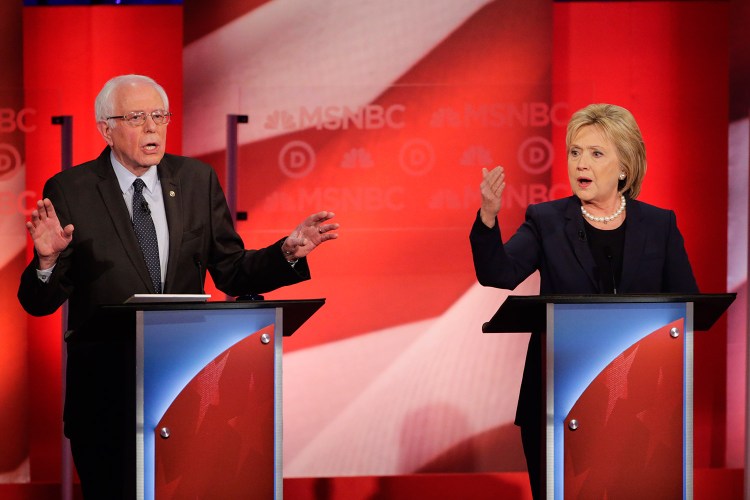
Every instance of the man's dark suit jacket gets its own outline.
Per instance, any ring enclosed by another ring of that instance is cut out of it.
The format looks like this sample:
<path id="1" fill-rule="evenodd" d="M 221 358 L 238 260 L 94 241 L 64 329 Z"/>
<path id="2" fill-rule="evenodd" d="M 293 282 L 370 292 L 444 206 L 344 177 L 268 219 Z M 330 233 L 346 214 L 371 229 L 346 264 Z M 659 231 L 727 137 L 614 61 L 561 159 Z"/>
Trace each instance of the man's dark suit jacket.
<path id="1" fill-rule="evenodd" d="M 73 241 L 61 255 L 48 282 L 43 284 L 37 277 L 38 260 L 36 256 L 22 274 L 18 297 L 25 310 L 34 316 L 54 313 L 67 299 L 69 303 L 69 329 L 74 330 L 84 327 L 100 304 L 121 304 L 134 293 L 153 293 L 153 287 L 110 158 L 110 149 L 106 148 L 97 159 L 57 174 L 46 183 L 43 196 L 52 201 L 63 227 L 71 222 L 74 226 Z M 169 232 L 169 255 L 163 293 L 202 293 L 205 270 L 209 271 L 217 287 L 232 296 L 265 292 L 310 278 L 306 259 L 301 259 L 293 269 L 287 262 L 281 249 L 283 239 L 264 249 L 245 251 L 243 242 L 234 229 L 228 206 L 214 170 L 207 164 L 185 157 L 166 155 L 158 166 Z M 65 418 L 67 436 L 94 418 L 89 399 L 91 393 L 105 389 L 105 383 L 90 380 L 98 376 L 95 366 L 83 366 L 84 353 L 72 351 L 69 345 Z M 97 325 L 99 335 L 106 336 L 111 325 Z M 103 365 L 106 360 L 96 360 Z"/>
<path id="2" fill-rule="evenodd" d="M 503 245 L 498 223 L 491 229 L 484 225 L 478 215 L 472 228 L 470 238 L 476 275 L 482 285 L 512 290 L 536 270 L 540 272 L 540 294 L 601 294 L 602 287 L 598 280 L 595 261 L 586 238 L 585 222 L 581 214 L 579 198 L 572 196 L 567 198 L 528 206 L 525 221 L 511 238 Z M 634 294 L 669 293 L 698 293 L 698 288 L 684 246 L 684 241 L 678 229 L 674 212 L 633 200 L 627 201 L 622 271 L 619 292 Z M 532 332 L 522 383 L 516 419 L 518 425 L 535 425 L 541 415 L 541 336 Z"/>

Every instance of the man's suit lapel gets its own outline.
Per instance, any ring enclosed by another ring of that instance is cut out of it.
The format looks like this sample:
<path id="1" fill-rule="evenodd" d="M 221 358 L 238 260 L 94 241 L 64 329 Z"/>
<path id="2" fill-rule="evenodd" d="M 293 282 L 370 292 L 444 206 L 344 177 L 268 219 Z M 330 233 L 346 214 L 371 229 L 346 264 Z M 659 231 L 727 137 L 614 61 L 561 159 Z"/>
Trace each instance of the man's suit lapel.
<path id="1" fill-rule="evenodd" d="M 565 232 L 578 261 L 585 272 L 593 287 L 597 292 L 600 290 L 599 283 L 595 273 L 596 265 L 586 237 L 584 222 L 580 210 L 580 205 L 576 196 L 568 197 L 568 202 L 565 208 Z"/>
<path id="2" fill-rule="evenodd" d="M 182 239 L 183 229 L 183 208 L 181 192 L 179 182 L 176 178 L 173 164 L 169 162 L 168 158 L 164 157 L 158 168 L 161 184 L 169 234 L 169 252 L 165 286 L 164 293 L 171 293 L 171 284 L 174 280 L 177 271 L 178 259 Z"/>
<path id="3" fill-rule="evenodd" d="M 625 240 L 623 254 L 623 264 L 620 288 L 623 293 L 627 293 L 632 289 L 634 277 L 638 268 L 640 259 L 644 251 L 646 239 L 645 221 L 642 213 L 640 204 L 636 201 L 632 200 L 628 200 L 626 212 L 626 221 L 627 227 L 625 233 Z"/>
<path id="4" fill-rule="evenodd" d="M 97 186 L 112 223 L 127 255 L 144 284 L 150 292 L 154 292 L 152 283 L 138 242 L 133 229 L 129 213 L 125 204 L 122 193 L 110 161 L 110 149 L 106 148 L 93 167 L 100 178 Z"/>

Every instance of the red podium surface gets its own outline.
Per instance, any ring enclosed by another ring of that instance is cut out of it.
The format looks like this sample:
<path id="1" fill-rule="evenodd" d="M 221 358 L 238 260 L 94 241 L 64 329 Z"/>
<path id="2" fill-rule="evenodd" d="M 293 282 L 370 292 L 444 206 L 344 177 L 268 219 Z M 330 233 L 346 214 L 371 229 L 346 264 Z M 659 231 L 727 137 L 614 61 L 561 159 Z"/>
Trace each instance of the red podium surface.
<path id="1" fill-rule="evenodd" d="M 487 333 L 531 332 L 544 335 L 544 383 L 546 395 L 546 416 L 543 434 L 546 444 L 546 459 L 543 490 L 547 498 L 692 498 L 693 482 L 692 418 L 693 386 L 693 332 L 709 329 L 735 298 L 735 294 L 664 295 L 510 296 L 482 330 Z"/>

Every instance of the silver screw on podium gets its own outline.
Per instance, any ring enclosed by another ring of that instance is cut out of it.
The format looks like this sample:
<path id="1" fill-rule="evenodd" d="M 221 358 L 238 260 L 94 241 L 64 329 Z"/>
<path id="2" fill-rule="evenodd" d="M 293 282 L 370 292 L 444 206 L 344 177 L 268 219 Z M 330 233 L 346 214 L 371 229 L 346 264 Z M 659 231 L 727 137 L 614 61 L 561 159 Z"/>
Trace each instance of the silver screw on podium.
<path id="1" fill-rule="evenodd" d="M 263 344 L 267 344 L 269 343 L 271 339 L 269 334 L 265 333 L 261 335 L 260 339 Z"/>
<path id="2" fill-rule="evenodd" d="M 676 338 L 679 337 L 680 333 L 678 329 L 675 327 L 674 327 L 670 329 L 670 335 L 672 338 Z"/>
<path id="3" fill-rule="evenodd" d="M 568 425 L 569 429 L 573 431 L 577 430 L 579 425 L 577 420 L 575 419 L 571 419 Z"/>
<path id="4" fill-rule="evenodd" d="M 170 436 L 170 431 L 168 427 L 164 427 L 160 429 L 160 436 L 164 439 L 168 439 Z"/>

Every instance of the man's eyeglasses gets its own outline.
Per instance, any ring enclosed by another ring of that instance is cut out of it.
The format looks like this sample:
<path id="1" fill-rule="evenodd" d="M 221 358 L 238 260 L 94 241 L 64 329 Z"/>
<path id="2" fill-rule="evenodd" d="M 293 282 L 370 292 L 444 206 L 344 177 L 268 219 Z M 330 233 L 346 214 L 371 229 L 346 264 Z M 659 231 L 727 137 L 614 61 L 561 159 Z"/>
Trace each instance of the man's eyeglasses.
<path id="1" fill-rule="evenodd" d="M 106 120 L 115 119 L 119 119 L 124 121 L 129 125 L 135 127 L 141 126 L 145 123 L 148 116 L 150 116 L 156 125 L 165 125 L 169 123 L 172 113 L 162 110 L 155 110 L 154 112 L 148 113 L 141 111 L 136 111 L 128 113 L 124 115 L 106 117 Z"/>

